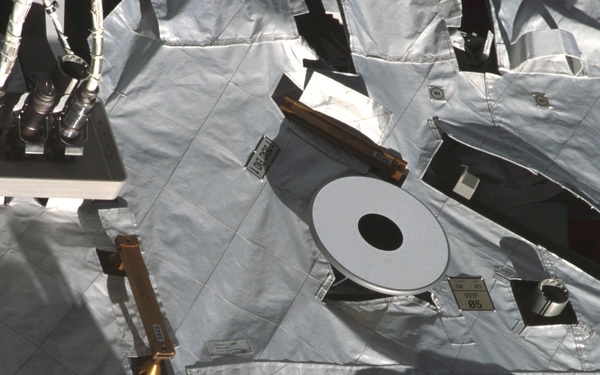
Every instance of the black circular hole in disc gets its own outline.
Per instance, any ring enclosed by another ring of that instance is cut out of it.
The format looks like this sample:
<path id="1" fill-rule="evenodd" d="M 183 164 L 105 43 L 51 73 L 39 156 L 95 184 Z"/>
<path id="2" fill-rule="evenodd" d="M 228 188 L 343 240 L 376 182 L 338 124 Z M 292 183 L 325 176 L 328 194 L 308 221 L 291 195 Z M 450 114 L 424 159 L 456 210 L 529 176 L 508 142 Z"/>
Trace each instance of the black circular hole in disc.
<path id="1" fill-rule="evenodd" d="M 393 221 L 386 217 L 375 213 L 371 213 L 363 216 L 359 219 L 358 226 L 359 232 L 365 241 L 370 245 L 380 250 L 389 251 L 396 250 L 402 245 L 403 237 L 401 230 Z"/>

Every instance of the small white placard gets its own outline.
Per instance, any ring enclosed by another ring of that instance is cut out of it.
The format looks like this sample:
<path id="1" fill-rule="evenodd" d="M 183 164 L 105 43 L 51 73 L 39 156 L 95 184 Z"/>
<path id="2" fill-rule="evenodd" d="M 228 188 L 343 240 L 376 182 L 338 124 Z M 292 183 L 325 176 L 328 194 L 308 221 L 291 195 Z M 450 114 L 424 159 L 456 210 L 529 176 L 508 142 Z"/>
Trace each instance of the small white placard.
<path id="1" fill-rule="evenodd" d="M 263 179 L 266 173 L 279 151 L 279 146 L 267 137 L 263 136 L 250 157 L 246 165 L 247 170 L 258 178 Z"/>
<path id="2" fill-rule="evenodd" d="M 164 336 L 163 331 L 160 324 L 153 324 L 153 327 L 156 339 L 159 342 L 164 342 L 166 341 Z"/>
<path id="3" fill-rule="evenodd" d="M 469 278 L 449 277 L 448 280 L 456 300 L 459 309 L 463 311 L 495 311 L 495 309 L 483 278 Z"/>
<path id="4" fill-rule="evenodd" d="M 237 339 L 235 340 L 213 341 L 205 342 L 205 346 L 208 352 L 211 357 L 217 357 L 238 356 L 249 355 L 253 354 L 253 350 L 251 345 L 248 339 Z"/>

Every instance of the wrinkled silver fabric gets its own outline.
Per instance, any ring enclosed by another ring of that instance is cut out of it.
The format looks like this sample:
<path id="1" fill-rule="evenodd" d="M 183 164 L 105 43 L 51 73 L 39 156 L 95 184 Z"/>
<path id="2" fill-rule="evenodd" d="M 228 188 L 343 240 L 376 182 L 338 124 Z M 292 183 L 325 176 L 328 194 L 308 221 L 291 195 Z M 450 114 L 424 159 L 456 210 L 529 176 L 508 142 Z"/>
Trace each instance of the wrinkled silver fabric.
<path id="1" fill-rule="evenodd" d="M 597 3 L 589 0 L 566 1 L 544 0 L 524 1 L 518 0 L 512 1 L 490 0 L 497 40 L 496 48 L 498 55 L 498 61 L 501 72 L 516 71 L 527 73 L 548 73 L 598 77 L 599 53 L 600 46 L 596 41 L 599 35 Z"/>
<path id="2" fill-rule="evenodd" d="M 421 178 L 440 144 L 440 128 L 460 141 L 542 173 L 600 207 L 598 159 L 599 80 L 559 74 L 525 74 L 507 71 L 501 76 L 459 71 L 448 31 L 460 25 L 460 1 L 343 0 L 340 11 L 347 23 L 353 61 L 375 108 L 392 117 L 376 126 L 382 145 L 400 151 L 412 170 L 402 187 L 423 202 L 437 218 L 446 233 L 452 254 L 447 275 L 483 276 L 497 312 L 460 312 L 446 280 L 439 281 L 432 290 L 434 305 L 412 297 L 395 297 L 363 302 L 323 302 L 323 295 L 333 281 L 330 267 L 314 244 L 306 221 L 311 195 L 322 185 L 338 177 L 367 173 L 367 165 L 286 120 L 270 97 L 284 73 L 304 89 L 303 59 L 316 57 L 296 32 L 293 15 L 306 11 L 300 2 L 259 2 L 155 1 L 124 0 L 106 20 L 106 61 L 101 93 L 130 178 L 122 193 L 130 208 L 95 209 L 87 206 L 76 212 L 46 209 L 24 199 L 1 208 L 0 254 L 5 302 L 0 309 L 3 372 L 19 374 L 115 374 L 128 373 L 127 356 L 143 352 L 136 317 L 122 314 L 131 308 L 126 285 L 102 274 L 94 248 L 111 248 L 114 234 L 140 234 L 146 262 L 179 345 L 172 366 L 175 374 L 330 374 L 560 372 L 580 373 L 600 370 L 599 303 L 600 282 L 554 255 L 481 216 L 429 186 Z M 580 324 L 525 328 L 510 287 L 510 278 L 539 279 L 551 276 L 560 279 L 567 287 Z M 582 12 L 598 22 L 600 15 L 587 1 L 577 1 L 567 12 L 575 17 L 563 20 L 576 39 L 590 77 L 596 76 L 592 51 L 600 47 L 579 31 L 598 32 L 593 23 L 577 24 Z M 243 168 L 261 136 L 266 135 L 282 147 L 265 180 L 259 180 Z M 531 92 L 545 92 L 552 106 L 537 108 Z M 446 97 L 441 101 L 431 100 L 428 86 L 442 87 Z M 219 342 L 237 346 L 229 352 Z"/>

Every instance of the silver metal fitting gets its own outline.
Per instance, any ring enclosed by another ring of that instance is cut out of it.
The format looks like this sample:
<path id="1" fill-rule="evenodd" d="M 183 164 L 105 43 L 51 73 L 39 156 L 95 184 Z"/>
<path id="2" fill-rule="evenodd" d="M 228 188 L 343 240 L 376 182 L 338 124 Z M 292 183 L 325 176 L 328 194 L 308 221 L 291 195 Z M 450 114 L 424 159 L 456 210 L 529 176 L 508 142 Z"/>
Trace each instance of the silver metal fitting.
<path id="1" fill-rule="evenodd" d="M 442 101 L 445 100 L 445 94 L 443 88 L 442 88 L 438 86 L 429 86 L 429 90 L 430 98 L 434 100 Z"/>
<path id="2" fill-rule="evenodd" d="M 535 102 L 538 107 L 548 107 L 550 106 L 548 98 L 546 94 L 542 93 L 534 93 L 533 95 Z"/>
<path id="3" fill-rule="evenodd" d="M 92 112 L 96 100 L 97 90 L 93 93 L 90 93 L 81 85 L 72 95 L 67 104 L 65 112 L 60 123 L 60 136 L 63 141 L 71 141 L 75 139 L 79 136 L 81 130 L 85 125 Z"/>
<path id="4" fill-rule="evenodd" d="M 546 317 L 551 317 L 560 315 L 569 300 L 569 295 L 568 291 L 564 285 L 555 279 L 545 279 L 538 284 L 533 294 L 534 301 L 532 305 L 531 310 L 537 314 Z"/>

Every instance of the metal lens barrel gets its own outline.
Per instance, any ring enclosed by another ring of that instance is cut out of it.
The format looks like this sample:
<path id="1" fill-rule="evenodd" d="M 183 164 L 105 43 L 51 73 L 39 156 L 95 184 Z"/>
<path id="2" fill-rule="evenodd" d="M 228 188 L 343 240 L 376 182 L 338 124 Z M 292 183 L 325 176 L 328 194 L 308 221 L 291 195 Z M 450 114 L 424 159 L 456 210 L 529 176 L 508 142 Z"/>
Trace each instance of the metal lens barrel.
<path id="1" fill-rule="evenodd" d="M 60 135 L 63 140 L 68 141 L 75 140 L 79 135 L 81 130 L 84 126 L 92 111 L 96 100 L 98 89 L 96 89 L 96 92 L 90 93 L 81 84 L 72 95 L 67 104 L 67 109 L 61 123 Z"/>
<path id="2" fill-rule="evenodd" d="M 26 105 L 21 115 L 20 124 L 20 130 L 22 138 L 26 140 L 30 140 L 35 138 L 46 123 L 46 119 L 55 103 L 56 97 L 56 91 L 52 82 L 49 80 L 37 86 L 28 96 Z"/>

